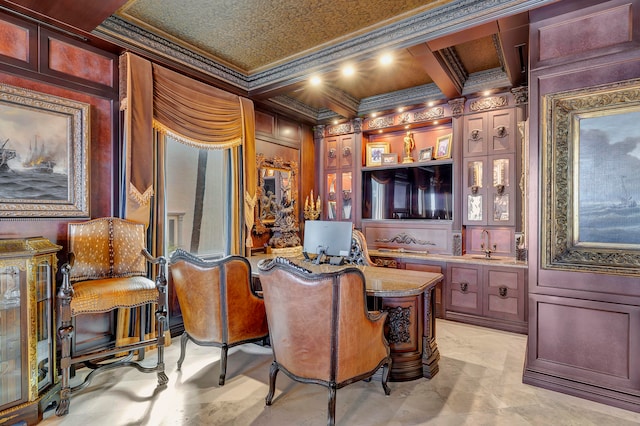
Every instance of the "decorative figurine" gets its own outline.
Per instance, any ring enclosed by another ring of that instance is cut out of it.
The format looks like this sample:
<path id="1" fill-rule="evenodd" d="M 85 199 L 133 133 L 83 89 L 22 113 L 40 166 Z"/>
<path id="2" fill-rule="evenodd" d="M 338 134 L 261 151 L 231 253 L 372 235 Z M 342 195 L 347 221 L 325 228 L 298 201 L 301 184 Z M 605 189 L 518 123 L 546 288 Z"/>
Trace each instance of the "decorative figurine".
<path id="1" fill-rule="evenodd" d="M 415 141 L 414 141 L 412 133 L 408 130 L 407 133 L 405 137 L 404 138 L 404 148 L 405 156 L 403 159 L 403 163 L 410 163 L 414 162 L 414 160 L 411 155 L 411 151 L 415 148 Z"/>

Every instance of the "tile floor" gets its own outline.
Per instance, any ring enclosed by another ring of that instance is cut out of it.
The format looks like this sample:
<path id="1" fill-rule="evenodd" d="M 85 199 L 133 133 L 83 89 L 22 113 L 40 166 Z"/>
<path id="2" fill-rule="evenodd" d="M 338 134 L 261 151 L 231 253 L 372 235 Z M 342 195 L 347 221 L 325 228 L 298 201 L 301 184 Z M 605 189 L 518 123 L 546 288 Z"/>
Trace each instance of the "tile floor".
<path id="1" fill-rule="evenodd" d="M 523 384 L 521 379 L 527 336 L 442 320 L 437 321 L 437 341 L 441 355 L 439 373 L 432 379 L 390 384 L 392 394 L 386 397 L 378 380 L 351 384 L 337 391 L 336 425 L 581 425 L 640 425 L 640 414 Z M 219 349 L 210 347 L 199 347 L 190 342 L 187 346 L 187 355 L 181 372 L 175 369 L 180 350 L 178 338 L 166 350 L 166 365 L 170 383 L 163 389 L 156 389 L 156 374 L 142 374 L 131 368 L 109 371 L 95 377 L 90 387 L 72 397 L 69 415 L 62 417 L 55 416 L 54 410 L 46 410 L 42 426 L 127 425 L 326 425 L 328 391 L 322 386 L 300 384 L 291 380 L 282 371 L 278 374 L 276 395 L 272 407 L 265 406 L 264 399 L 268 390 L 268 375 L 271 358 L 270 350 L 251 343 L 230 350 L 225 387 L 218 386 L 219 364 Z M 151 352 L 147 359 L 151 364 L 156 353 Z"/>

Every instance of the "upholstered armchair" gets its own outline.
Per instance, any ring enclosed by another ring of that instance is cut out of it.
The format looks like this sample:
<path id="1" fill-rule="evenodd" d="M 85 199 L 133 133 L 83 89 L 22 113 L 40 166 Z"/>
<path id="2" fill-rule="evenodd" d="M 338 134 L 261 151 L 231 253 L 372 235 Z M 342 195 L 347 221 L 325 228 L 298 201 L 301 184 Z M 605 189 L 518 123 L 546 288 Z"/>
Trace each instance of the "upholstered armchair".
<path id="1" fill-rule="evenodd" d="M 55 414 L 64 415 L 68 413 L 71 394 L 87 386 L 96 372 L 123 366 L 134 367 L 145 373 L 157 372 L 158 385 L 165 385 L 169 381 L 164 371 L 164 334 L 167 320 L 166 261 L 163 257 L 153 258 L 145 248 L 145 225 L 113 217 L 108 217 L 77 223 L 68 223 L 69 261 L 61 267 L 63 281 L 57 296 L 61 323 L 58 333 L 61 340 L 61 357 L 60 366 L 62 373 L 60 402 Z M 139 308 L 140 316 L 140 335 L 137 341 L 121 345 L 117 343 L 106 349 L 72 354 L 71 345 L 76 325 L 84 319 L 83 314 L 101 313 L 113 311 L 119 308 Z M 81 384 L 70 388 L 71 367 L 79 362 L 93 369 Z M 157 364 L 153 367 L 145 367 L 132 360 L 136 350 L 140 358 L 144 358 L 144 348 L 157 345 Z M 155 337 L 146 337 L 144 331 L 146 322 L 144 305 L 156 304 L 155 319 L 156 329 Z M 155 282 L 147 277 L 147 262 L 158 266 Z M 120 353 L 130 354 L 113 361 L 99 362 Z"/>
<path id="2" fill-rule="evenodd" d="M 190 340 L 199 345 L 221 347 L 219 386 L 223 386 L 225 382 L 228 349 L 234 346 L 268 339 L 268 330 L 264 302 L 254 291 L 251 286 L 251 266 L 245 257 L 237 256 L 228 256 L 221 259 L 205 261 L 179 248 L 171 255 L 169 267 L 172 285 L 175 290 L 183 317 L 183 321 L 185 330 L 181 338 L 181 350 L 177 365 L 179 371 L 185 358 L 186 344 Z"/>
<path id="3" fill-rule="evenodd" d="M 352 229 L 352 243 L 351 252 L 349 256 L 345 259 L 346 263 L 358 265 L 371 266 L 375 266 L 375 264 L 370 257 L 368 251 L 366 240 L 364 234 L 360 231 L 356 229 Z"/>
<path id="4" fill-rule="evenodd" d="M 315 274 L 280 257 L 273 260 L 263 260 L 258 266 L 269 326 L 270 342 L 273 350 L 274 358 L 270 371 L 269 391 L 265 403 L 271 405 L 275 390 L 276 375 L 280 369 L 295 381 L 320 384 L 329 388 L 328 411 L 328 425 L 335 424 L 336 390 L 354 382 L 370 378 L 382 366 L 382 385 L 386 396 L 391 392 L 387 384 L 391 364 L 390 349 L 383 332 L 387 312 L 367 312 L 365 293 L 365 277 L 359 269 L 351 267 L 336 272 Z"/>

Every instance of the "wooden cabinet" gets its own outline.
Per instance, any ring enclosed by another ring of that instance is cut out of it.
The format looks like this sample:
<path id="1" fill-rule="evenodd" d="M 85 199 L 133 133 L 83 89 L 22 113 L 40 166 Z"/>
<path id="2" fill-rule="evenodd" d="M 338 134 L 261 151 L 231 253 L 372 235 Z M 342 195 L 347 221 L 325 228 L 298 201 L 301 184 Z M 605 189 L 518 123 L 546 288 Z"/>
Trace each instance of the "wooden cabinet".
<path id="1" fill-rule="evenodd" d="M 517 141 L 519 140 L 515 123 L 515 108 L 472 114 L 465 117 L 464 122 L 463 147 L 463 225 L 498 226 L 516 226 L 517 190 L 518 186 L 516 168 Z"/>
<path id="2" fill-rule="evenodd" d="M 490 155 L 515 152 L 517 137 L 514 109 L 505 109 L 476 113 L 465 116 L 464 123 L 463 146 L 463 157 Z"/>
<path id="3" fill-rule="evenodd" d="M 527 320 L 525 299 L 527 295 L 525 268 L 498 265 L 462 264 L 448 264 L 445 287 L 445 318 L 462 321 L 484 326 L 522 333 L 527 333 Z"/>
<path id="4" fill-rule="evenodd" d="M 9 420 L 10 424 L 18 423 L 35 424 L 41 420 L 43 411 L 57 396 L 57 385 L 58 379 L 56 362 L 54 305 L 55 293 L 54 279 L 57 268 L 57 260 L 56 253 L 62 248 L 41 237 L 22 239 L 0 239 L 0 418 Z"/>
<path id="5" fill-rule="evenodd" d="M 446 265 L 444 265 L 445 272 L 443 269 L 443 264 L 439 262 L 435 263 L 427 261 L 402 261 L 397 263 L 397 267 L 404 269 L 428 272 L 441 273 L 444 275 L 446 272 Z M 433 293 L 435 310 L 434 314 L 438 318 L 444 318 L 444 306 L 442 290 L 443 283 L 439 282 L 434 289 Z"/>
<path id="6" fill-rule="evenodd" d="M 353 180 L 355 173 L 354 167 L 355 165 L 354 156 L 356 156 L 353 133 L 344 135 L 326 138 L 324 142 L 324 198 L 323 213 L 326 220 L 352 220 L 353 216 Z"/>

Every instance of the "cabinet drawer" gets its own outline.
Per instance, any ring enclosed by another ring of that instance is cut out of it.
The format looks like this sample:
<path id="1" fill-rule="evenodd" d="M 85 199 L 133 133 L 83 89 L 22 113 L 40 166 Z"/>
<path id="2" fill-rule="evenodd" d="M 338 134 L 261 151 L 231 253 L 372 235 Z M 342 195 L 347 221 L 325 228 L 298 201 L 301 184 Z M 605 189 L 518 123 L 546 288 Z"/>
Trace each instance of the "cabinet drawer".
<path id="1" fill-rule="evenodd" d="M 449 266 L 448 273 L 446 305 L 448 310 L 466 313 L 477 314 L 482 314 L 482 308 L 481 304 L 482 298 L 482 292 L 479 283 L 479 278 L 480 269 L 476 267 L 458 266 Z"/>
<path id="2" fill-rule="evenodd" d="M 520 269 L 506 269 L 487 268 L 485 271 L 485 279 L 486 285 L 484 306 L 485 310 L 484 315 L 488 317 L 498 318 L 507 320 L 524 321 L 524 270 Z"/>

